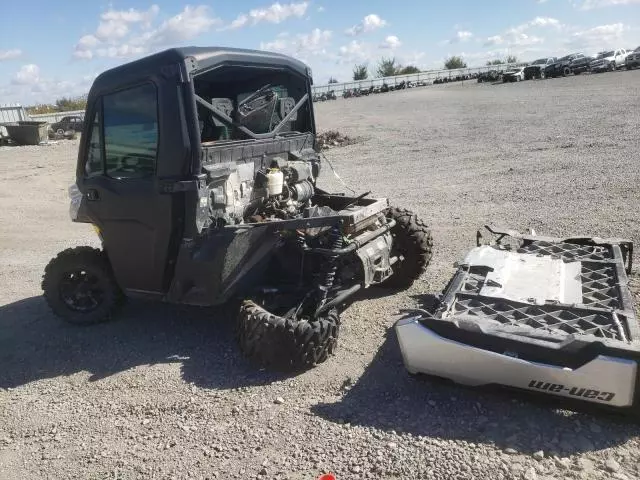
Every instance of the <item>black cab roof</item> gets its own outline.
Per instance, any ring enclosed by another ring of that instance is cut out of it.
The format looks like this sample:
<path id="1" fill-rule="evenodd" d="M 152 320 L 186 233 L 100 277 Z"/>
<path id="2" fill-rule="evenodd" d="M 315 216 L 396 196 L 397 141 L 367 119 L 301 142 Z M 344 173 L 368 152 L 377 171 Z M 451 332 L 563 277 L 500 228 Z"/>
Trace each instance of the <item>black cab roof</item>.
<path id="1" fill-rule="evenodd" d="M 256 50 L 222 47 L 193 47 L 171 48 L 116 67 L 103 72 L 95 80 L 91 90 L 108 89 L 115 85 L 120 85 L 136 78 L 158 73 L 164 69 L 189 60 L 196 73 L 203 72 L 224 64 L 288 68 L 304 76 L 310 76 L 311 72 L 306 64 L 289 56 L 277 53 Z"/>

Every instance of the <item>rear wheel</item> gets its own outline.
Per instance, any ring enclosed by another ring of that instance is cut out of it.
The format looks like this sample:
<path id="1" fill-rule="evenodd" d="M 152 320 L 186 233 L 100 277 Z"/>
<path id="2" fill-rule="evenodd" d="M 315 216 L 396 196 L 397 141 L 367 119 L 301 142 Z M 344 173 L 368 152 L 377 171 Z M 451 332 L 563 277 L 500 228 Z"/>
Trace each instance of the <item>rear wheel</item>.
<path id="1" fill-rule="evenodd" d="M 260 301 L 251 299 L 242 303 L 238 317 L 238 340 L 242 353 L 253 362 L 275 370 L 286 371 L 304 370 L 326 361 L 336 350 L 340 324 L 339 314 L 335 308 L 321 314 L 318 318 L 304 317 L 297 318 L 292 315 L 277 315 L 268 311 Z"/>
<path id="2" fill-rule="evenodd" d="M 541 79 L 545 79 L 545 75 L 546 76 L 544 71 L 541 71 L 539 75 L 540 80 Z"/>
<path id="3" fill-rule="evenodd" d="M 55 315 L 70 323 L 86 325 L 98 323 L 110 320 L 117 312 L 123 302 L 124 297 L 116 282 L 106 255 L 100 250 L 89 247 L 77 247 L 62 251 L 46 266 L 42 284 L 45 299 Z"/>
<path id="4" fill-rule="evenodd" d="M 571 69 L 568 67 L 564 67 L 563 70 L 563 76 L 569 76 L 571 73 Z"/>
<path id="5" fill-rule="evenodd" d="M 381 284 L 386 287 L 406 289 L 410 287 L 426 269 L 431 259 L 433 243 L 429 228 L 416 214 L 406 209 L 392 208 L 387 216 L 397 221 L 391 232 L 393 239 L 391 256 L 400 256 L 404 257 L 393 266 L 393 275 Z"/>

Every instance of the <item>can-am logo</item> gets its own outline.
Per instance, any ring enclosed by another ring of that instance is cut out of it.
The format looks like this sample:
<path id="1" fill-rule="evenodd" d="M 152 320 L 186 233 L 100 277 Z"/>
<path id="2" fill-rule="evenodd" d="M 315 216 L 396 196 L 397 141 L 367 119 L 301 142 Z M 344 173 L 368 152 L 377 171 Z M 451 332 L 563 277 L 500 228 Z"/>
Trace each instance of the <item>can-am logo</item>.
<path id="1" fill-rule="evenodd" d="M 531 380 L 528 386 L 533 389 L 544 391 L 551 393 L 564 394 L 585 399 L 596 400 L 606 402 L 610 402 L 615 397 L 615 393 L 577 387 L 572 387 L 561 384 L 557 384 L 535 380 Z"/>

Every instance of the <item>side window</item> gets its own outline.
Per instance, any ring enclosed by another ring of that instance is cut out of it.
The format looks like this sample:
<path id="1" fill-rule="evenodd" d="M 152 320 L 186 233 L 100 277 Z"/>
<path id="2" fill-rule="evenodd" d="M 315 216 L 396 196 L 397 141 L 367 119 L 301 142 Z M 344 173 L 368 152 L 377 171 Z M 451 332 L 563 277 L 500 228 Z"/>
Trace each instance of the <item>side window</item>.
<path id="1" fill-rule="evenodd" d="M 146 84 L 103 96 L 103 113 L 106 174 L 114 178 L 141 178 L 151 176 L 155 173 L 158 137 L 157 95 L 155 86 L 151 84 Z"/>
<path id="2" fill-rule="evenodd" d="M 100 123 L 100 112 L 98 108 L 96 112 L 92 123 L 88 149 L 87 161 L 85 165 L 85 173 L 87 177 L 93 177 L 102 174 L 104 170 L 101 146 L 100 141 L 101 128 Z"/>

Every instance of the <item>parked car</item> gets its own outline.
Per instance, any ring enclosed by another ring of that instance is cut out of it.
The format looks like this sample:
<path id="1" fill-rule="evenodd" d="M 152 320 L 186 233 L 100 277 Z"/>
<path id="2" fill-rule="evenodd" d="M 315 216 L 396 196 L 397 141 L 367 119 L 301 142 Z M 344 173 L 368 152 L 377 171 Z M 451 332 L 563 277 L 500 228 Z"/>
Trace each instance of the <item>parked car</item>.
<path id="1" fill-rule="evenodd" d="M 557 57 L 549 57 L 547 58 L 543 58 L 536 60 L 529 65 L 524 68 L 524 76 L 525 80 L 537 78 L 545 79 L 545 67 L 554 63 L 557 61 Z"/>
<path id="2" fill-rule="evenodd" d="M 626 60 L 626 70 L 630 70 L 639 66 L 640 66 L 640 46 L 633 51 L 629 53 Z"/>
<path id="3" fill-rule="evenodd" d="M 590 71 L 590 64 L 596 57 L 579 54 L 570 62 L 570 68 L 573 74 L 576 75 Z"/>
<path id="4" fill-rule="evenodd" d="M 512 82 L 516 82 L 523 81 L 525 78 L 524 71 L 524 67 L 516 67 L 508 70 L 503 74 L 502 79 L 503 83 Z"/>
<path id="5" fill-rule="evenodd" d="M 496 82 L 500 80 L 502 75 L 498 70 L 489 70 L 491 71 L 481 73 L 478 75 L 477 80 L 478 83 L 491 82 Z"/>
<path id="6" fill-rule="evenodd" d="M 597 57 L 597 58 L 590 63 L 590 67 L 593 72 L 613 71 L 625 65 L 628 54 L 626 49 L 621 48 L 616 50 L 601 52 Z"/>
<path id="7" fill-rule="evenodd" d="M 82 132 L 84 122 L 81 116 L 65 116 L 58 122 L 52 124 L 51 129 L 56 133 L 61 135 L 69 131 Z"/>
<path id="8" fill-rule="evenodd" d="M 546 78 L 553 78 L 561 76 L 567 76 L 572 73 L 571 66 L 571 62 L 585 56 L 581 53 L 575 53 L 560 58 L 555 62 L 551 64 L 546 66 L 544 71 Z"/>

